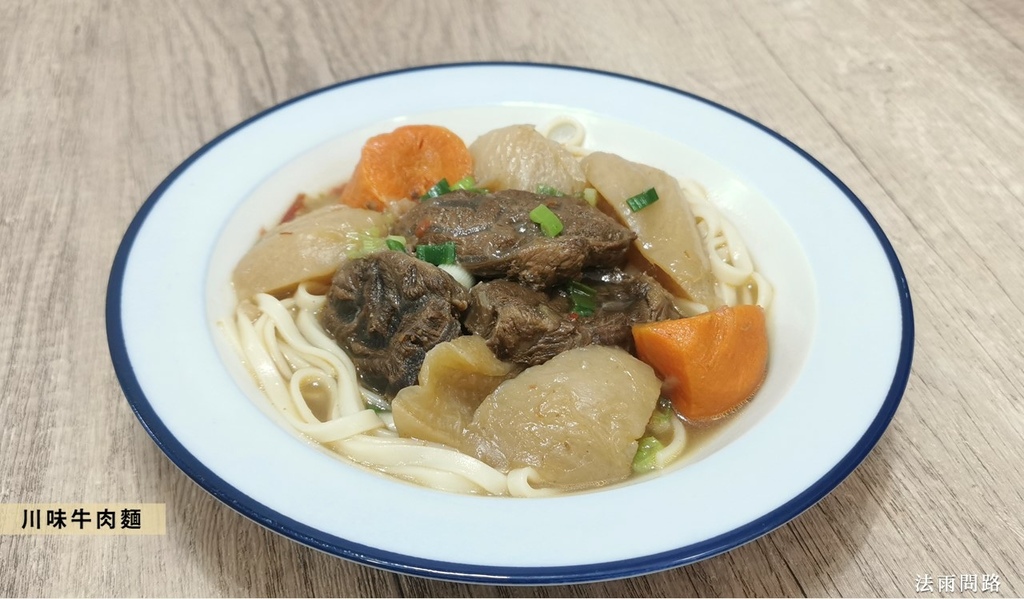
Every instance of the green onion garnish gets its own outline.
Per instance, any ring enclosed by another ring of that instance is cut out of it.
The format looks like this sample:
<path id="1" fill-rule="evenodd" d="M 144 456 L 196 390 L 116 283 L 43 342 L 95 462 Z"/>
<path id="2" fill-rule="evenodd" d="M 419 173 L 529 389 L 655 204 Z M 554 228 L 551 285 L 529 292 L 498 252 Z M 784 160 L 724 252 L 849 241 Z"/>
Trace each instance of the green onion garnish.
<path id="1" fill-rule="evenodd" d="M 583 198 L 586 202 L 592 206 L 596 206 L 597 200 L 597 189 L 589 187 L 583 190 Z"/>
<path id="2" fill-rule="evenodd" d="M 456 264 L 456 250 L 454 242 L 450 241 L 442 244 L 421 244 L 416 247 L 416 256 L 420 259 L 435 265 L 452 264 Z"/>
<path id="3" fill-rule="evenodd" d="M 477 186 L 474 177 L 470 175 L 463 178 L 450 187 L 451 191 L 463 190 L 474 193 L 486 193 L 487 189 L 479 188 Z"/>
<path id="4" fill-rule="evenodd" d="M 639 473 L 649 472 L 657 468 L 657 464 L 655 459 L 658 452 L 664 448 L 664 445 L 653 436 L 646 436 L 639 440 L 638 448 L 632 463 L 632 468 L 634 472 Z"/>
<path id="5" fill-rule="evenodd" d="M 561 233 L 563 229 L 563 224 L 557 216 L 544 204 L 540 204 L 529 213 L 530 220 L 539 225 L 543 234 L 548 237 L 554 237 Z"/>
<path id="6" fill-rule="evenodd" d="M 659 199 L 659 197 L 655 189 L 653 187 L 641 193 L 627 199 L 626 202 L 633 213 L 637 212 L 645 208 Z"/>
<path id="7" fill-rule="evenodd" d="M 580 282 L 573 281 L 568 284 L 568 291 L 569 297 L 572 303 L 572 312 L 580 316 L 592 316 L 597 307 L 596 294 L 596 290 Z"/>
<path id="8" fill-rule="evenodd" d="M 346 235 L 346 239 L 350 240 L 346 250 L 346 256 L 350 259 L 357 259 L 382 250 L 386 247 L 384 238 L 377 236 L 376 231 L 352 233 Z"/>
<path id="9" fill-rule="evenodd" d="M 465 177 L 457 182 L 450 187 L 452 191 L 458 190 L 462 190 L 475 189 L 475 181 L 474 177 L 470 175 Z"/>
<path id="10" fill-rule="evenodd" d="M 404 252 L 406 248 L 405 247 L 406 240 L 403 236 L 393 235 L 389 235 L 385 240 L 387 248 L 391 250 Z"/>
<path id="11" fill-rule="evenodd" d="M 552 196 L 557 197 L 561 197 L 565 195 L 563 192 L 553 187 L 541 184 L 537 186 L 536 193 L 542 195 Z"/>
<path id="12" fill-rule="evenodd" d="M 421 198 L 421 200 L 438 197 L 451 192 L 452 190 L 448 182 L 445 178 L 443 178 L 428 190 Z"/>
<path id="13" fill-rule="evenodd" d="M 442 179 L 427 191 L 421 198 L 421 200 L 438 197 L 456 191 L 461 190 L 476 193 L 487 193 L 486 189 L 476 187 L 476 183 L 473 176 L 467 176 L 457 182 L 451 186 L 446 179 Z"/>

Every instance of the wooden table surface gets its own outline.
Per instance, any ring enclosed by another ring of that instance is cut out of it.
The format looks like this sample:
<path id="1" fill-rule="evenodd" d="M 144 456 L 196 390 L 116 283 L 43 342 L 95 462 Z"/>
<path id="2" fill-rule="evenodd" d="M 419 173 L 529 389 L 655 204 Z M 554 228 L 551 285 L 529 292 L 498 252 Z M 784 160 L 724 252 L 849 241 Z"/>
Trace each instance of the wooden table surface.
<path id="1" fill-rule="evenodd" d="M 7 596 L 341 595 L 346 596 L 1018 596 L 1024 592 L 1023 338 L 1024 282 L 1024 3 L 1019 0 L 855 0 L 603 1 L 267 2 L 4 0 L 0 5 L 0 395 L 0 503 L 133 501 L 167 504 L 167 534 L 159 537 L 0 535 L 0 594 Z M 381 571 L 321 554 L 270 532 L 215 500 L 173 466 L 147 435 L 124 400 L 107 351 L 104 311 L 107 277 L 118 244 L 136 210 L 166 175 L 197 148 L 237 122 L 288 98 L 345 79 L 418 65 L 481 60 L 525 61 L 574 65 L 624 73 L 687 90 L 744 113 L 786 136 L 825 164 L 862 199 L 888 235 L 906 270 L 916 315 L 915 359 L 905 397 L 889 429 L 865 462 L 828 497 L 785 526 L 732 552 L 689 566 L 629 580 L 557 587 L 489 587 L 430 581 Z M 961 590 L 960 576 L 977 576 L 979 588 Z M 983 590 L 980 580 L 998 574 L 999 588 Z M 924 576 L 930 576 L 934 591 L 917 592 Z M 940 589 L 943 576 L 956 576 L 954 589 Z"/>

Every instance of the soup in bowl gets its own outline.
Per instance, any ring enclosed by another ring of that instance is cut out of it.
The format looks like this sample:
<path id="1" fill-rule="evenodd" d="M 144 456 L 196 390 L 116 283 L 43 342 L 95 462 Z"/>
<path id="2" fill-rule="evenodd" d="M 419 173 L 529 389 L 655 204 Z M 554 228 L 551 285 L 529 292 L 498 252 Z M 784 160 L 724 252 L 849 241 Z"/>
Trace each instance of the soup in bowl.
<path id="1" fill-rule="evenodd" d="M 740 438 L 780 402 L 802 368 L 815 330 L 815 289 L 808 265 L 792 233 L 767 202 L 723 167 L 671 139 L 592 114 L 542 106 L 507 106 L 435 112 L 381 122 L 322 144 L 273 173 L 234 212 L 217 242 L 208 276 L 208 314 L 221 357 L 246 395 L 266 414 L 298 438 L 351 466 L 431 489 L 473 495 L 548 497 L 619 487 L 678 471 Z"/>

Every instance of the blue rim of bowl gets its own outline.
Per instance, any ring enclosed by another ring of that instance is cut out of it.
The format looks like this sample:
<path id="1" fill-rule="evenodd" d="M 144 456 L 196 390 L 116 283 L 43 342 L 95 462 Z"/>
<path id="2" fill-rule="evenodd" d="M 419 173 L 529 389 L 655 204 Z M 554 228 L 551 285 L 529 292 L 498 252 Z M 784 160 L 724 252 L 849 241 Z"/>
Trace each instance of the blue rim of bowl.
<path id="1" fill-rule="evenodd" d="M 518 62 L 471 62 L 420 66 L 379 73 L 330 85 L 277 104 L 225 131 L 187 158 L 152 192 L 127 229 L 112 265 L 106 297 L 106 324 L 108 343 L 115 371 L 130 406 L 149 435 L 178 468 L 209 493 L 243 515 L 281 535 L 318 550 L 362 564 L 403 574 L 464 583 L 518 585 L 544 585 L 595 582 L 645 575 L 700 561 L 739 547 L 787 523 L 826 496 L 862 462 L 884 433 L 903 396 L 910 374 L 914 341 L 914 322 L 909 287 L 895 251 L 876 220 L 856 195 L 831 171 L 787 138 L 743 114 L 691 93 L 629 75 L 576 66 Z M 530 68 L 574 71 L 621 79 L 665 90 L 706 104 L 743 121 L 776 138 L 825 175 L 848 198 L 874 232 L 889 261 L 900 298 L 902 318 L 902 338 L 896 370 L 885 401 L 863 437 L 828 473 L 786 504 L 753 521 L 721 535 L 696 543 L 661 553 L 611 562 L 552 567 L 495 567 L 427 560 L 378 549 L 321 532 L 268 508 L 227 483 L 194 457 L 162 423 L 147 399 L 135 375 L 126 347 L 121 318 L 121 297 L 126 264 L 142 223 L 170 185 L 206 152 L 246 126 L 282 108 L 316 95 L 363 81 L 413 72 L 467 67 Z"/>

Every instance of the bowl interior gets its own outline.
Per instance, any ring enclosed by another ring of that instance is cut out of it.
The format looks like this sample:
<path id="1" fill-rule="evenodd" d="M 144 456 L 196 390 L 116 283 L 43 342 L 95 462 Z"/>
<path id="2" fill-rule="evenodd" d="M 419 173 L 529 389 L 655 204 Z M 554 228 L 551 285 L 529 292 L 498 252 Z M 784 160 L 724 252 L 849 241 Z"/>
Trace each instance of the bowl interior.
<path id="1" fill-rule="evenodd" d="M 665 87 L 589 71 L 527 65 L 467 65 L 409 71 L 348 83 L 281 105 L 224 134 L 184 163 L 154 193 L 129 231 L 113 273 L 112 352 L 129 400 L 160 447 L 197 482 L 236 509 L 276 531 L 332 553 L 405 572 L 467 580 L 578 581 L 649 572 L 724 551 L 780 525 L 826 493 L 857 465 L 885 427 L 906 381 L 909 306 L 901 298 L 905 285 L 886 241 L 859 202 L 820 165 L 777 136 L 721 108 Z M 291 433 L 264 410 L 262 396 L 222 336 L 217 323 L 232 313 L 231 270 L 262 229 L 273 225 L 298 192 L 316 192 L 346 180 L 367 137 L 412 122 L 446 125 L 468 142 L 489 129 L 516 123 L 542 124 L 559 115 L 570 115 L 586 125 L 588 148 L 614 152 L 699 182 L 743 236 L 761 273 L 774 285 L 775 298 L 769 313 L 770 359 L 768 376 L 756 399 L 675 468 L 632 484 L 556 498 L 523 500 L 454 495 L 413 486 L 358 468 Z M 640 516 L 660 513 L 666 504 L 681 517 L 659 517 L 653 527 Z M 463 89 L 456 99 L 438 90 Z"/>
<path id="2" fill-rule="evenodd" d="M 368 138 L 406 124 L 440 124 L 452 129 L 469 144 L 481 134 L 498 127 L 524 123 L 542 125 L 559 116 L 570 116 L 583 124 L 587 132 L 586 149 L 617 153 L 629 159 L 656 166 L 682 179 L 693 179 L 705 187 L 710 198 L 737 228 L 748 245 L 760 272 L 773 284 L 777 294 L 768 314 L 771 364 L 763 387 L 752 402 L 706 435 L 692 435 L 697 442 L 671 470 L 704 458 L 743 435 L 783 400 L 801 370 L 809 351 L 815 326 L 816 303 L 813 277 L 796 237 L 768 201 L 727 169 L 675 140 L 594 114 L 560 107 L 519 105 L 466 108 L 406 116 L 376 123 L 320 144 L 271 173 L 248 197 L 244 198 L 227 222 L 211 256 L 206 298 L 209 324 L 222 359 L 241 389 L 258 407 L 267 403 L 216 325 L 233 314 L 236 300 L 229 280 L 234 266 L 263 231 L 273 227 L 298 193 L 316 194 L 346 181 L 358 161 L 360 149 Z"/>

